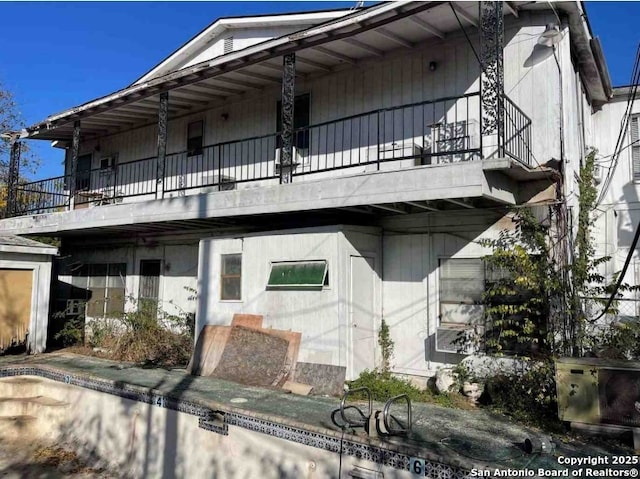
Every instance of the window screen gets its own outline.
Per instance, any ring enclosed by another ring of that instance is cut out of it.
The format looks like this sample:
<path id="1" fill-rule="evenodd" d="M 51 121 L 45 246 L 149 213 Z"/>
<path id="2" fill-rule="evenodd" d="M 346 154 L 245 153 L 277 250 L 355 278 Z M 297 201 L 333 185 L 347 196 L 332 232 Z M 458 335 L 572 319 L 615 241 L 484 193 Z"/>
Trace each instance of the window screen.
<path id="1" fill-rule="evenodd" d="M 456 324 L 479 324 L 483 322 L 484 314 L 484 307 L 482 303 L 485 286 L 485 279 L 484 262 L 480 258 L 476 259 L 441 259 L 440 264 L 439 286 L 440 304 L 440 317 L 441 323 Z"/>
<path id="2" fill-rule="evenodd" d="M 640 115 L 635 115 L 631 117 L 630 130 L 631 151 L 632 159 L 632 178 L 634 182 L 640 182 Z"/>
<path id="3" fill-rule="evenodd" d="M 187 152 L 188 156 L 192 156 L 201 155 L 203 151 L 203 127 L 204 125 L 202 120 L 198 121 L 192 122 L 188 124 Z"/>
<path id="4" fill-rule="evenodd" d="M 301 261 L 299 262 L 286 262 L 272 263 L 269 277 L 267 285 L 267 289 L 315 289 L 320 290 L 323 286 L 327 284 L 328 276 L 327 261 Z"/>
<path id="5" fill-rule="evenodd" d="M 241 282 L 242 260 L 241 254 L 231 254 L 227 255 L 221 255 L 221 300 L 241 300 Z"/>

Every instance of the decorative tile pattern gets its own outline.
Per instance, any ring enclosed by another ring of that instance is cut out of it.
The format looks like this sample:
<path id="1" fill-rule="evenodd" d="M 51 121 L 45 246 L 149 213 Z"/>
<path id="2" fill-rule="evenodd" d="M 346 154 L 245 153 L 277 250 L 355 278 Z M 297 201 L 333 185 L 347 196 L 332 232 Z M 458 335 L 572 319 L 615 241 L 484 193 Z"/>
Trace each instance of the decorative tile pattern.
<path id="1" fill-rule="evenodd" d="M 223 435 L 229 435 L 228 426 L 231 425 L 308 446 L 369 461 L 400 470 L 408 471 L 411 459 L 408 455 L 378 446 L 360 443 L 352 440 L 324 434 L 236 413 L 216 411 L 192 402 L 152 393 L 130 385 L 65 373 L 48 368 L 21 366 L 12 366 L 0 369 L 0 378 L 26 375 L 40 377 L 152 405 L 177 411 L 199 417 L 198 423 L 200 428 Z M 466 479 L 470 477 L 468 470 L 433 461 L 424 460 L 424 477 L 439 479 Z M 223 421 L 210 419 L 215 416 L 223 416 Z"/>

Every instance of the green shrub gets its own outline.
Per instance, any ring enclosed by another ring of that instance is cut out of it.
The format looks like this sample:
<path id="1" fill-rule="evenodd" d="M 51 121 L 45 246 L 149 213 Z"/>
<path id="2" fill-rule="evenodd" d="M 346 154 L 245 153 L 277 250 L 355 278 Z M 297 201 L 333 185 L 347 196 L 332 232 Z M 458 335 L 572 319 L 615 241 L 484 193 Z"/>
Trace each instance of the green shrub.
<path id="1" fill-rule="evenodd" d="M 62 328 L 54 335 L 54 339 L 66 347 L 82 344 L 84 336 L 84 317 L 80 316 L 64 320 Z M 58 319 L 63 317 L 64 313 L 55 313 L 54 318 Z"/>
<path id="2" fill-rule="evenodd" d="M 418 401 L 425 393 L 414 386 L 410 382 L 384 373 L 375 369 L 373 370 L 364 370 L 356 380 L 349 382 L 349 388 L 353 389 L 361 387 L 367 387 L 371 392 L 373 399 L 377 401 L 385 401 L 392 397 L 402 394 L 407 394 L 411 400 Z"/>
<path id="3" fill-rule="evenodd" d="M 488 392 L 489 408 L 510 416 L 519 422 L 553 430 L 562 430 L 562 425 L 557 416 L 557 400 L 555 382 L 555 371 L 553 362 L 549 361 L 534 365 L 523 373 L 502 374 L 486 379 L 486 391 Z"/>

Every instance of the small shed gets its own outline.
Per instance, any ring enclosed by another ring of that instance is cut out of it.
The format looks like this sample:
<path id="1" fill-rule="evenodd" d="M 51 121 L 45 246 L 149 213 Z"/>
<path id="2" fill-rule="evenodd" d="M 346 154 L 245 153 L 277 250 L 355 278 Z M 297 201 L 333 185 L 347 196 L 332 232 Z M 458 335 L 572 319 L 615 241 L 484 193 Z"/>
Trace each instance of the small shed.
<path id="1" fill-rule="evenodd" d="M 0 235 L 0 352 L 17 345 L 25 345 L 28 353 L 42 353 L 46 348 L 50 291 L 52 268 L 52 258 L 59 252 L 56 247 L 21 237 Z"/>

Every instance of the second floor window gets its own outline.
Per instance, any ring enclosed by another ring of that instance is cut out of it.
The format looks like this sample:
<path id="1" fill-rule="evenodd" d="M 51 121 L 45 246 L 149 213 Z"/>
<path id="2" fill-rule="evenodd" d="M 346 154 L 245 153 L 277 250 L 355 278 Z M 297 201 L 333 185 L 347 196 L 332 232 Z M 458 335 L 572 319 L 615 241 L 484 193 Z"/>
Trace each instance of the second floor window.
<path id="1" fill-rule="evenodd" d="M 301 95 L 297 95 L 294 100 L 294 130 L 301 129 L 309 126 L 310 122 L 310 94 L 303 94 Z M 294 146 L 298 149 L 305 149 L 309 147 L 309 130 L 302 130 L 294 133 L 294 139 L 293 137 Z M 282 131 L 282 102 L 278 100 L 276 111 L 276 125 L 278 133 Z M 278 147 L 281 147 L 281 138 L 278 136 Z"/>
<path id="2" fill-rule="evenodd" d="M 202 120 L 188 123 L 187 142 L 187 156 L 192 156 L 201 155 L 203 150 L 203 129 L 204 125 Z"/>

